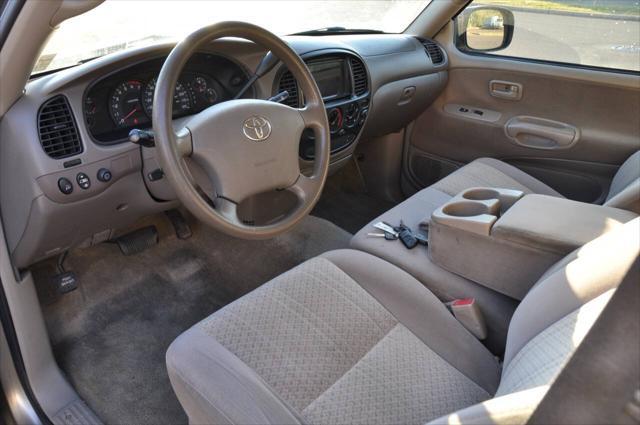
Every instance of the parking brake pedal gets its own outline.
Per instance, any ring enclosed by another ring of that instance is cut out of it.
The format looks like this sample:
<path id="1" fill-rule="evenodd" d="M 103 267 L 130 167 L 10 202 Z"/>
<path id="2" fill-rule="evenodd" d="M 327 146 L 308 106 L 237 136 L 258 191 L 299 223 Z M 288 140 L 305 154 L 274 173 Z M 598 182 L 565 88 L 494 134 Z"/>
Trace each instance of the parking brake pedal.
<path id="1" fill-rule="evenodd" d="M 159 240 L 158 232 L 155 226 L 151 225 L 131 232 L 121 236 L 116 239 L 115 240 L 123 255 L 127 256 L 137 254 L 157 244 Z"/>
<path id="2" fill-rule="evenodd" d="M 171 210 L 164 212 L 171 222 L 174 228 L 176 235 L 179 239 L 187 239 L 192 236 L 192 232 L 190 227 L 186 220 L 180 211 L 176 209 Z"/>

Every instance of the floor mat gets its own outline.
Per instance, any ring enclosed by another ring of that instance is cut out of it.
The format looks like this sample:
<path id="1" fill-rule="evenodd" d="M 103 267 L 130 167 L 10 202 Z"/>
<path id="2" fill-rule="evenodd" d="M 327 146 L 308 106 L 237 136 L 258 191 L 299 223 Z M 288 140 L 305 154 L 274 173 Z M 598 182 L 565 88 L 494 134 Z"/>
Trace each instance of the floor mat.
<path id="1" fill-rule="evenodd" d="M 79 289 L 60 297 L 54 293 L 50 280 L 55 268 L 55 261 L 41 263 L 32 268 L 54 351 L 58 363 L 80 395 L 104 422 L 111 424 L 169 424 L 186 423 L 187 419 L 171 388 L 165 368 L 165 353 L 168 346 L 180 333 L 218 309 L 301 262 L 327 250 L 346 247 L 351 235 L 323 219 L 308 217 L 290 233 L 265 241 L 244 241 L 221 234 L 197 223 L 193 224 L 194 236 L 185 241 L 176 238 L 167 219 L 162 216 L 153 220 L 160 232 L 160 244 L 141 253 L 125 258 L 114 243 L 74 251 L 65 262 L 66 269 L 75 271 L 80 283 Z"/>
<path id="2" fill-rule="evenodd" d="M 352 168 L 346 168 L 328 178 L 321 197 L 311 214 L 328 220 L 345 230 L 354 234 L 372 220 L 396 205 L 396 203 L 371 196 L 365 190 Z"/>

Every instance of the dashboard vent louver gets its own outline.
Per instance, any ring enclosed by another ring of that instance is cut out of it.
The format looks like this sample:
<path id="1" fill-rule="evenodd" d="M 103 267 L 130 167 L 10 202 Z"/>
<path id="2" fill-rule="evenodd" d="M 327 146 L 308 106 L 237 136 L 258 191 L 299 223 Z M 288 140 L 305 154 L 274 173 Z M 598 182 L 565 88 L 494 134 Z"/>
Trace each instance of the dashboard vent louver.
<path id="1" fill-rule="evenodd" d="M 41 107 L 38 114 L 38 122 L 39 134 L 41 145 L 46 154 L 52 158 L 57 159 L 68 157 L 82 152 L 82 146 L 77 127 L 68 102 L 65 96 L 59 95 L 45 102 Z"/>
<path id="2" fill-rule="evenodd" d="M 355 58 L 350 59 L 354 83 L 354 92 L 356 96 L 360 96 L 365 94 L 368 90 L 368 86 L 367 75 L 364 65 L 360 60 Z"/>
<path id="3" fill-rule="evenodd" d="M 442 64 L 444 61 L 444 54 L 441 48 L 434 42 L 430 40 L 421 40 L 421 44 L 422 43 L 427 53 L 431 60 L 434 65 Z"/>
<path id="4" fill-rule="evenodd" d="M 289 93 L 289 97 L 281 103 L 283 103 L 294 108 L 299 108 L 299 100 L 298 85 L 296 80 L 290 71 L 286 70 L 282 75 L 279 82 L 278 92 L 286 91 Z"/>

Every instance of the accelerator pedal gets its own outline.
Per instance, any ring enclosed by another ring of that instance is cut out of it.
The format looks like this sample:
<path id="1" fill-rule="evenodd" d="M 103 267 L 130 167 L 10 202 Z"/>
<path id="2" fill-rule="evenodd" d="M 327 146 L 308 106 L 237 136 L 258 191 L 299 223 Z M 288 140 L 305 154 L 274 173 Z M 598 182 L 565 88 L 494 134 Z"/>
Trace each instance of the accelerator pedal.
<path id="1" fill-rule="evenodd" d="M 158 232 L 155 226 L 151 225 L 131 232 L 121 236 L 116 239 L 115 240 L 123 255 L 128 256 L 137 254 L 157 244 L 159 240 Z"/>

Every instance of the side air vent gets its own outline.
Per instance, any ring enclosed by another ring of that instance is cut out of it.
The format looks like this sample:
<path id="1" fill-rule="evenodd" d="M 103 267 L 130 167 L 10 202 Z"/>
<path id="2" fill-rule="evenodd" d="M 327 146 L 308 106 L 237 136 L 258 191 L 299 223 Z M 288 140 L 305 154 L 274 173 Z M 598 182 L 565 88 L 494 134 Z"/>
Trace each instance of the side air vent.
<path id="1" fill-rule="evenodd" d="M 356 96 L 360 96 L 365 94 L 368 90 L 368 86 L 367 75 L 366 70 L 363 63 L 359 59 L 355 58 L 350 59 L 354 83 L 354 92 Z"/>
<path id="2" fill-rule="evenodd" d="M 71 112 L 69 104 L 65 96 L 59 95 L 49 100 L 42 105 L 38 114 L 38 124 L 40 140 L 42 147 L 46 154 L 55 159 L 65 158 L 82 152 L 82 146 L 74 118 Z"/>
<path id="3" fill-rule="evenodd" d="M 286 91 L 290 94 L 288 98 L 281 103 L 283 103 L 291 107 L 298 108 L 299 106 L 299 100 L 298 85 L 296 80 L 290 71 L 286 70 L 282 75 L 279 82 L 278 92 Z"/>
<path id="4" fill-rule="evenodd" d="M 431 60 L 434 65 L 442 64 L 444 61 L 444 54 L 441 48 L 434 42 L 430 40 L 423 39 L 421 41 L 427 53 Z"/>

